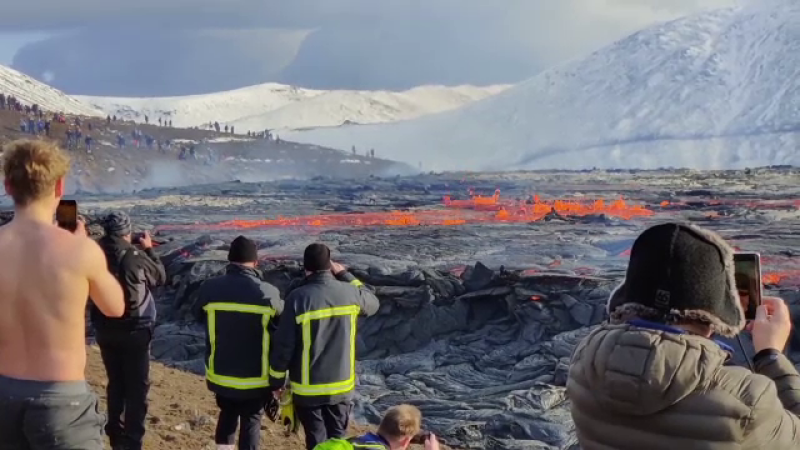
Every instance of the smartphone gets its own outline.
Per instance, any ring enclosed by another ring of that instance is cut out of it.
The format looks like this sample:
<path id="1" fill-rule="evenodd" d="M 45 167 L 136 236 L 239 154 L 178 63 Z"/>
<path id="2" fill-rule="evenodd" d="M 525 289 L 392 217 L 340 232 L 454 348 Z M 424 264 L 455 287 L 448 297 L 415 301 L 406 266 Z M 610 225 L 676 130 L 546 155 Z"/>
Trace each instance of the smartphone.
<path id="1" fill-rule="evenodd" d="M 745 314 L 746 320 L 754 320 L 757 307 L 761 305 L 762 299 L 762 277 L 760 255 L 757 253 L 735 253 L 734 258 L 736 285 Z"/>
<path id="2" fill-rule="evenodd" d="M 412 438 L 411 443 L 414 444 L 420 445 L 424 445 L 426 441 L 427 441 L 431 434 L 429 431 L 427 431 L 423 430 Z"/>
<path id="3" fill-rule="evenodd" d="M 60 227 L 73 232 L 77 229 L 78 213 L 78 208 L 76 200 L 60 200 L 56 213 L 56 221 L 59 227 Z"/>

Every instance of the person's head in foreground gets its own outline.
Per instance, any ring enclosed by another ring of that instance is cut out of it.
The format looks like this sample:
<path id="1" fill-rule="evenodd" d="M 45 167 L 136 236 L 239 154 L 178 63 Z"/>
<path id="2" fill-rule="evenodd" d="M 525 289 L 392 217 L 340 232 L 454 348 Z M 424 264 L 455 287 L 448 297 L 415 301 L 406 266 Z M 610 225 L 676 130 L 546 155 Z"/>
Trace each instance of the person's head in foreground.
<path id="1" fill-rule="evenodd" d="M 66 153 L 53 143 L 39 140 L 18 140 L 8 144 L 3 148 L 2 159 L 2 167 L 5 191 L 13 200 L 15 211 L 15 217 L 30 219 L 52 223 L 54 214 L 65 191 L 65 179 L 69 170 L 70 160 Z"/>
<path id="2" fill-rule="evenodd" d="M 436 436 L 428 433 L 421 434 L 421 427 L 422 415 L 418 408 L 411 405 L 403 404 L 388 409 L 383 417 L 376 433 L 369 433 L 359 437 L 348 439 L 332 439 L 316 446 L 314 450 L 348 450 L 362 448 L 394 450 L 406 450 L 414 443 L 423 444 L 426 450 L 439 450 L 440 446 Z M 419 435 L 420 441 L 414 440 Z"/>
<path id="3" fill-rule="evenodd" d="M 406 450 L 410 445 L 412 440 L 421 430 L 421 413 L 418 408 L 410 405 L 400 405 L 390 408 L 384 415 L 378 429 L 377 434 L 383 438 L 390 446 L 390 450 Z"/>
<path id="4" fill-rule="evenodd" d="M 257 245 L 254 241 L 249 239 L 244 236 L 239 236 L 232 241 L 228 255 L 228 260 L 230 263 L 252 268 L 256 266 L 258 259 L 258 250 Z"/>
<path id="5" fill-rule="evenodd" d="M 725 365 L 731 349 L 712 339 L 713 334 L 733 337 L 744 329 L 745 319 L 735 280 L 732 248 L 717 234 L 691 225 L 669 223 L 652 227 L 641 234 L 634 243 L 625 280 L 611 295 L 608 304 L 609 322 L 592 331 L 578 346 L 573 355 L 567 386 L 578 437 L 583 450 L 606 449 L 625 450 L 646 448 L 652 450 L 681 448 L 726 450 L 767 448 L 778 449 L 800 448 L 800 381 L 800 377 L 791 362 L 781 353 L 788 339 L 791 326 L 788 309 L 781 299 L 766 297 L 752 325 L 753 341 L 757 353 L 753 362 L 756 374 L 744 368 Z"/>
<path id="6" fill-rule="evenodd" d="M 331 260 L 331 251 L 326 245 L 319 243 L 314 243 L 307 247 L 304 252 L 304 267 L 307 274 L 326 271 L 330 271 L 332 267 Z"/>

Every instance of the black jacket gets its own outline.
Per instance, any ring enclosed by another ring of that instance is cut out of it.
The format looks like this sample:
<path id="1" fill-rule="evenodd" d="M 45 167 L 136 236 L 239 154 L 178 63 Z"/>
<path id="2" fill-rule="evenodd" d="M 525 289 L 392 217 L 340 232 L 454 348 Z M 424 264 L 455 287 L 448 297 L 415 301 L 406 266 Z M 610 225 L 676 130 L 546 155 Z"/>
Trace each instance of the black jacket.
<path id="1" fill-rule="evenodd" d="M 224 275 L 205 281 L 199 289 L 197 300 L 191 309 L 195 318 L 206 325 L 206 376 L 208 388 L 213 392 L 224 397 L 236 399 L 257 398 L 271 393 L 269 359 L 271 336 L 274 332 L 278 318 L 284 309 L 284 303 L 277 288 L 261 279 L 257 270 L 230 263 Z"/>
<path id="2" fill-rule="evenodd" d="M 309 407 L 332 405 L 351 400 L 355 386 L 355 345 L 358 315 L 372 316 L 380 307 L 378 298 L 352 275 L 345 271 L 338 280 L 328 271 L 314 273 L 308 277 L 303 284 L 290 292 L 286 299 L 287 306 L 279 324 L 270 355 L 271 367 L 277 374 L 288 370 L 295 404 Z M 273 382 L 275 386 L 283 385 L 284 377 L 274 377 Z"/>
<path id="3" fill-rule="evenodd" d="M 155 301 L 150 288 L 166 283 L 166 277 L 164 265 L 150 248 L 142 251 L 121 238 L 106 236 L 98 241 L 105 254 L 110 272 L 115 275 L 122 288 L 126 305 L 124 315 L 120 318 L 107 318 L 94 304 L 90 308 L 90 315 L 92 323 L 99 333 L 108 330 L 121 331 L 132 331 L 140 329 L 152 328 L 155 324 L 156 318 L 156 310 Z"/>

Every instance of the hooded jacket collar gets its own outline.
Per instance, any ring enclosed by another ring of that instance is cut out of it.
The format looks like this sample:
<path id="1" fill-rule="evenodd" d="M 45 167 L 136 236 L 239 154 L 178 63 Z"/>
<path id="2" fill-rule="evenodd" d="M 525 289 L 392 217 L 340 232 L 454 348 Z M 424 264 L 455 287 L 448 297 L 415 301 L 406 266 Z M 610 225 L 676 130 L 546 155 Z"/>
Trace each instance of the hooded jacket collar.
<path id="1" fill-rule="evenodd" d="M 106 235 L 101 238 L 101 245 L 102 247 L 117 251 L 118 250 L 126 250 L 133 247 L 133 245 L 121 237 L 109 235 Z"/>
<path id="2" fill-rule="evenodd" d="M 226 274 L 251 276 L 260 279 L 260 272 L 255 268 L 246 267 L 241 264 L 231 263 L 226 267 Z"/>
<path id="3" fill-rule="evenodd" d="M 307 281 L 322 281 L 330 279 L 334 279 L 334 277 L 330 270 L 324 270 L 320 271 L 314 272 L 307 276 Z"/>
<path id="4" fill-rule="evenodd" d="M 655 322 L 639 319 L 635 319 L 628 322 L 630 325 L 641 328 L 677 334 L 689 334 L 683 329 Z M 732 347 L 721 341 L 714 339 L 709 339 L 718 345 L 725 351 L 732 355 L 735 351 Z"/>

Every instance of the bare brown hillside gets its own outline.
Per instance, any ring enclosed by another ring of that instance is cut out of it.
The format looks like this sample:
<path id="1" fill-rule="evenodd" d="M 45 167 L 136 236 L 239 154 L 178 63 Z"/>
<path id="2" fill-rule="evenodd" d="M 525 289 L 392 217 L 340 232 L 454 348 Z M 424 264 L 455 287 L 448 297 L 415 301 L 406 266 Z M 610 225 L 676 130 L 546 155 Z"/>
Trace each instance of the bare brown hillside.
<path id="1" fill-rule="evenodd" d="M 144 450 L 212 450 L 216 448 L 213 441 L 213 436 L 218 412 L 213 396 L 207 389 L 203 378 L 193 374 L 170 368 L 156 362 L 151 362 L 151 389 L 149 397 L 150 405 Z M 300 436 L 285 437 L 281 428 L 265 417 L 262 422 L 262 449 L 305 450 L 304 441 Z M 88 354 L 86 373 L 89 383 L 100 398 L 102 411 L 105 411 L 105 395 L 106 377 L 99 350 L 96 346 L 90 346 L 86 348 Z M 353 434 L 366 432 L 368 427 L 353 425 L 351 429 Z"/>
<path id="2" fill-rule="evenodd" d="M 387 174 L 397 163 L 322 147 L 285 141 L 267 140 L 206 130 L 175 128 L 118 121 L 108 123 L 104 118 L 80 117 L 82 137 L 70 153 L 73 161 L 70 186 L 74 190 L 94 192 L 128 192 L 154 187 L 211 183 L 235 180 L 260 181 L 286 177 L 307 178 L 319 176 L 355 178 Z M 16 139 L 34 137 L 20 131 L 20 121 L 25 115 L 16 111 L 0 110 L 0 145 Z M 34 138 L 51 139 L 66 147 L 67 128 L 75 123 L 75 117 L 68 116 L 66 125 L 53 120 L 49 136 L 38 136 Z M 135 128 L 153 139 L 155 143 L 150 149 L 143 143 L 138 147 L 134 145 L 131 133 Z M 194 147 L 198 158 L 178 159 L 182 149 L 189 150 Z M 93 140 L 91 151 L 87 149 L 83 139 L 90 135 Z M 118 146 L 117 135 L 126 138 L 124 149 Z M 157 148 L 159 142 L 171 142 L 170 148 Z"/>
<path id="3" fill-rule="evenodd" d="M 166 367 L 153 361 L 151 368 L 150 410 L 147 424 L 148 428 L 144 450 L 187 449 L 197 450 L 206 449 L 214 449 L 213 435 L 218 412 L 212 395 L 207 389 L 203 379 L 195 375 Z M 265 418 L 262 427 L 262 448 L 296 450 L 304 449 L 303 441 L 299 436 L 285 437 L 281 428 Z M 86 373 L 90 384 L 101 399 L 101 407 L 105 412 L 105 393 L 106 377 L 99 350 L 95 345 L 87 348 L 88 358 Z"/>

